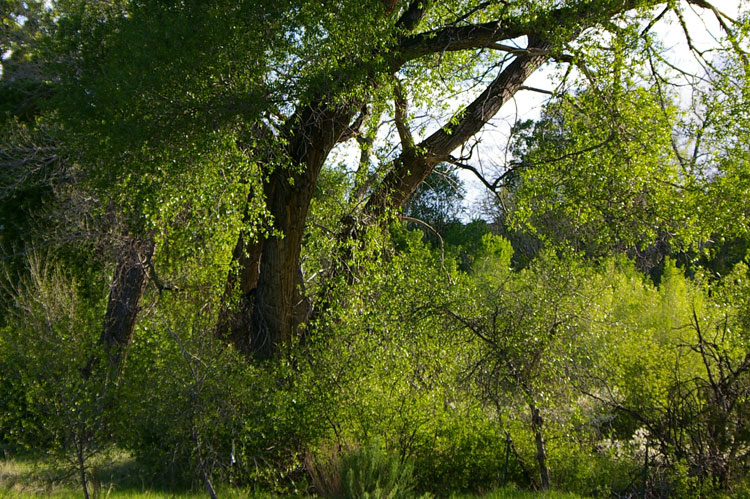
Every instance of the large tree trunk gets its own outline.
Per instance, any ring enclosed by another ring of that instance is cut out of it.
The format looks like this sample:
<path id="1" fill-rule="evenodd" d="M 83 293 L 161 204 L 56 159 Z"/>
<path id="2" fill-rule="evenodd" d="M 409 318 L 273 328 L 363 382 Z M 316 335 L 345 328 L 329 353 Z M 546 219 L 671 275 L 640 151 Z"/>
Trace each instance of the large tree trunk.
<path id="1" fill-rule="evenodd" d="M 240 351 L 264 358 L 275 355 L 282 345 L 291 345 L 300 325 L 306 321 L 310 308 L 300 289 L 301 278 L 299 260 L 307 215 L 314 188 L 321 168 L 330 151 L 339 139 L 346 134 L 361 102 L 336 108 L 323 102 L 309 106 L 296 116 L 289 132 L 288 159 L 292 165 L 302 165 L 302 172 L 293 173 L 283 166 L 274 171 L 264 186 L 266 202 L 273 219 L 274 228 L 284 236 L 273 236 L 261 241 L 240 241 L 234 255 L 240 265 L 240 289 L 242 293 L 239 307 L 223 315 L 219 325 L 219 335 L 231 341 Z M 457 123 L 441 128 L 416 147 L 422 153 L 416 154 L 413 147 L 406 150 L 395 162 L 391 173 L 375 191 L 364 209 L 369 215 L 376 217 L 388 207 L 400 207 L 437 164 L 479 130 L 521 86 L 527 77 L 548 59 L 547 54 L 519 58 L 505 69 L 483 94 L 461 114 L 462 118 Z M 538 49 L 544 51 L 549 46 L 539 42 Z"/>
<path id="2" fill-rule="evenodd" d="M 331 149 L 350 127 L 351 120 L 360 106 L 356 104 L 342 107 L 332 107 L 322 102 L 307 107 L 293 119 L 287 150 L 287 159 L 292 166 L 288 168 L 280 165 L 270 176 L 264 186 L 264 194 L 273 223 L 273 229 L 282 235 L 273 235 L 264 239 L 250 240 L 241 237 L 234 251 L 234 258 L 239 264 L 239 275 L 230 277 L 228 292 L 241 292 L 239 307 L 221 314 L 218 335 L 229 340 L 243 353 L 265 358 L 275 355 L 281 346 L 293 343 L 299 325 L 306 322 L 310 311 L 310 304 L 304 295 L 302 274 L 300 268 L 300 256 L 306 220 L 315 185 L 321 168 Z"/>
<path id="3" fill-rule="evenodd" d="M 260 263 L 263 247 L 263 241 L 249 240 L 241 233 L 233 253 L 233 262 L 237 262 L 239 271 L 230 273 L 226 287 L 225 299 L 231 300 L 236 293 L 239 297 L 239 301 L 234 307 L 224 308 L 220 313 L 217 330 L 218 337 L 232 344 L 239 351 L 248 357 L 251 353 L 252 339 L 250 335 L 251 331 L 245 326 L 251 322 L 254 303 L 254 293 L 260 272 Z"/>
<path id="4" fill-rule="evenodd" d="M 271 197 L 269 201 L 269 209 L 274 218 L 274 228 L 280 231 L 284 236 L 272 236 L 263 242 L 256 287 L 245 293 L 248 309 L 236 327 L 248 331 L 251 351 L 259 357 L 269 357 L 277 353 L 280 346 L 291 344 L 298 326 L 308 319 L 304 309 L 308 305 L 301 291 L 302 282 L 299 262 L 305 223 L 315 181 L 295 179 L 295 186 L 290 186 L 283 172 L 272 176 Z M 313 164 L 307 175 L 317 177 L 322 160 L 319 165 Z"/>
<path id="5" fill-rule="evenodd" d="M 301 108 L 285 127 L 287 160 L 293 169 L 301 167 L 302 172 L 294 172 L 280 164 L 263 186 L 266 202 L 273 219 L 273 228 L 283 235 L 248 241 L 241 237 L 234 252 L 234 261 L 239 263 L 239 277 L 230 277 L 228 292 L 241 292 L 239 307 L 222 313 L 218 325 L 218 335 L 229 340 L 242 352 L 264 358 L 274 355 L 283 344 L 291 344 L 300 325 L 306 322 L 311 311 L 310 301 L 304 296 L 304 281 L 300 267 L 300 255 L 306 220 L 315 185 L 322 167 L 331 150 L 338 141 L 354 135 L 362 120 L 352 121 L 357 112 L 363 107 L 364 101 L 354 100 L 344 104 L 331 104 L 336 99 L 327 93 L 334 89 L 326 88 L 319 99 Z M 425 0 L 413 0 L 396 23 L 396 29 L 408 32 L 415 28 L 425 14 L 429 2 Z M 335 80 L 341 85 L 359 72 L 343 71 Z M 363 85 L 365 89 L 372 82 L 354 80 L 355 85 Z M 394 70 L 404 61 L 394 63 Z"/>
<path id="6" fill-rule="evenodd" d="M 522 86 L 525 80 L 550 58 L 551 44 L 540 36 L 551 26 L 568 25 L 571 29 L 567 35 L 572 39 L 587 26 L 633 7 L 636 0 L 625 0 L 620 4 L 601 9 L 592 9 L 587 5 L 554 9 L 536 20 L 515 22 L 498 21 L 476 25 L 452 26 L 417 34 L 409 34 L 419 23 L 431 3 L 425 0 L 413 0 L 395 25 L 398 40 L 392 49 L 381 54 L 374 53 L 372 59 L 382 56 L 389 60 L 383 67 L 369 61 L 352 61 L 351 71 L 345 70 L 331 77 L 332 88 L 324 89 L 318 100 L 300 108 L 283 129 L 287 142 L 285 159 L 292 168 L 279 164 L 264 185 L 265 200 L 273 219 L 274 229 L 284 235 L 253 241 L 239 241 L 234 260 L 240 263 L 241 306 L 222 314 L 217 333 L 232 342 L 241 351 L 267 357 L 278 351 L 280 346 L 292 342 L 299 324 L 304 322 L 309 308 L 300 291 L 299 258 L 307 213 L 319 172 L 330 151 L 339 139 L 349 136 L 353 116 L 366 100 L 335 104 L 337 88 L 343 88 L 346 94 L 358 86 L 364 93 L 375 80 L 367 81 L 357 77 L 359 67 L 372 64 L 373 77 L 384 70 L 394 73 L 409 60 L 436 53 L 486 48 L 498 41 L 529 35 L 529 50 L 520 51 L 515 60 L 500 71 L 499 75 L 475 101 L 458 113 L 443 127 L 414 147 L 403 148 L 401 155 L 367 202 L 364 211 L 366 218 L 375 219 L 387 209 L 401 207 L 437 164 L 450 158 L 450 154 L 477 133 Z M 343 220 L 345 238 L 352 232 Z M 228 289 L 236 293 L 237 286 L 230 285 Z"/>

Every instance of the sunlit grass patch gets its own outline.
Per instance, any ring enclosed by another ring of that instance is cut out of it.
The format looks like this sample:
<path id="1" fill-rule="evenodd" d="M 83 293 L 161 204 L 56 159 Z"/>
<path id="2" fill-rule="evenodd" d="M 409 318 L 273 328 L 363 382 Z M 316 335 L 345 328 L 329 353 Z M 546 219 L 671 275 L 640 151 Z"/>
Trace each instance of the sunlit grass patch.
<path id="1" fill-rule="evenodd" d="M 19 458 L 7 456 L 0 459 L 0 497 L 10 499 L 28 499 L 38 497 L 58 499 L 79 498 L 83 495 L 74 475 L 66 471 L 60 465 L 47 460 Z M 142 474 L 134 460 L 125 453 L 117 452 L 101 458 L 92 465 L 92 478 L 90 492 L 92 498 L 135 499 L 158 499 L 165 498 L 196 499 L 208 496 L 204 490 L 173 490 L 141 480 Z M 523 491 L 510 487 L 506 487 L 479 495 L 453 495 L 453 499 L 535 499 L 539 498 L 552 499 L 581 499 L 576 494 L 553 492 L 542 493 Z M 223 498 L 273 497 L 273 494 L 260 492 L 240 488 L 218 487 L 217 494 Z"/>
<path id="2" fill-rule="evenodd" d="M 92 464 L 91 477 L 89 492 L 91 498 L 134 499 L 202 499 L 208 496 L 205 490 L 189 490 L 171 489 L 163 484 L 150 483 L 143 479 L 144 474 L 132 457 L 122 452 L 116 452 L 100 458 Z M 83 495 L 81 488 L 75 479 L 75 475 L 67 471 L 57 463 L 40 459 L 19 458 L 6 456 L 0 458 L 0 496 L 4 499 L 27 499 L 41 497 L 57 499 L 80 499 Z M 274 495 L 240 488 L 234 488 L 219 486 L 216 491 L 219 497 L 232 499 L 270 497 Z"/>
<path id="3" fill-rule="evenodd" d="M 0 493 L 5 497 L 19 497 L 34 496 L 57 497 L 57 494 L 67 488 L 68 480 L 56 467 L 45 461 L 10 457 L 0 460 Z"/>
<path id="4" fill-rule="evenodd" d="M 555 491 L 541 492 L 519 490 L 513 487 L 503 487 L 487 493 L 486 494 L 476 495 L 469 494 L 465 495 L 454 495 L 450 497 L 453 499 L 474 499 L 478 498 L 485 499 L 569 499 L 581 499 L 581 496 L 571 493 Z"/>

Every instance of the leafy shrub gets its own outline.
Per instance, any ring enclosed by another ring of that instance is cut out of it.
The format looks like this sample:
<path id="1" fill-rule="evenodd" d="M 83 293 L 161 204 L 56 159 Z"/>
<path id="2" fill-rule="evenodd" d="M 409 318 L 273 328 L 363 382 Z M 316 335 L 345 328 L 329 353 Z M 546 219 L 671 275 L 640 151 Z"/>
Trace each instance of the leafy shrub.
<path id="1" fill-rule="evenodd" d="M 76 471 L 85 489 L 89 471 L 89 459 L 108 446 L 111 417 L 110 404 L 116 388 L 106 377 L 87 374 L 91 362 L 101 353 L 97 345 L 101 302 L 95 298 L 86 301 L 80 296 L 75 280 L 55 263 L 35 254 L 29 259 L 26 277 L 6 291 L 13 302 L 5 317 L 5 326 L 0 332 L 0 366 L 3 370 L 2 408 L 6 411 L 0 423 L 4 441 L 16 449 L 24 449 L 34 455 L 48 454 L 71 466 Z"/>
<path id="2" fill-rule="evenodd" d="M 308 455 L 306 462 L 311 481 L 315 491 L 325 497 L 333 498 L 356 499 L 370 498 L 377 499 L 392 499 L 412 496 L 414 487 L 413 466 L 407 461 L 385 451 L 378 440 L 361 447 L 336 445 L 322 448 L 317 455 Z"/>
<path id="3" fill-rule="evenodd" d="M 501 483 L 505 477 L 508 482 L 525 483 L 519 473 L 517 460 L 512 451 L 508 458 L 508 469 L 505 468 L 507 446 L 505 436 L 496 422 L 487 417 L 483 410 L 475 406 L 450 408 L 450 406 L 436 416 L 434 425 L 419 432 L 418 441 L 414 455 L 415 463 L 415 475 L 421 488 L 437 492 L 449 490 L 464 492 L 483 492 Z"/>
<path id="4" fill-rule="evenodd" d="M 117 429 L 118 440 L 122 446 L 131 451 L 149 475 L 150 480 L 176 486 L 202 487 L 207 478 L 218 483 L 249 485 L 279 492 L 295 492 L 303 475 L 300 456 L 307 443 L 320 432 L 320 424 L 313 416 L 317 402 L 305 389 L 309 380 L 305 371 L 296 370 L 289 358 L 267 363 L 251 362 L 212 336 L 209 319 L 196 313 L 194 308 L 183 302 L 180 309 L 176 303 L 168 316 L 156 316 L 142 322 L 130 350 L 127 369 L 122 379 L 122 396 L 119 403 L 122 424 Z"/>

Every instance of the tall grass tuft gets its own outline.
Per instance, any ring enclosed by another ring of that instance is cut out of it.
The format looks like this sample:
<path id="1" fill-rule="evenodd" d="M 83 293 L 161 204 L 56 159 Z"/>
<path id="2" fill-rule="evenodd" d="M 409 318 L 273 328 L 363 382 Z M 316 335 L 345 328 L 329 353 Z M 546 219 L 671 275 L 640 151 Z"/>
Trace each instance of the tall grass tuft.
<path id="1" fill-rule="evenodd" d="M 338 499 L 394 499 L 414 496 L 414 488 L 413 465 L 385 451 L 380 442 L 372 442 L 367 445 L 359 447 L 338 445 L 323 448 L 315 455 L 309 454 L 306 463 L 312 486 L 318 494 L 324 497 Z"/>

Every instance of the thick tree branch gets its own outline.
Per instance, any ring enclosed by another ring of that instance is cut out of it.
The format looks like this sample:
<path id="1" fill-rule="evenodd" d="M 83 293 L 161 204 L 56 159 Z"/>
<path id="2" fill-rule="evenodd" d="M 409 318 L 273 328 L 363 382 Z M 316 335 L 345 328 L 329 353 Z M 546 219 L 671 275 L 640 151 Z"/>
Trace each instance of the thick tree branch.
<path id="1" fill-rule="evenodd" d="M 431 2 L 427 0 L 412 0 L 408 8 L 399 19 L 396 24 L 396 28 L 403 31 L 408 32 L 412 31 L 424 17 Z"/>
<path id="2" fill-rule="evenodd" d="M 433 161 L 443 158 L 478 132 L 523 85 L 527 78 L 547 60 L 547 55 L 520 56 L 501 71 L 497 78 L 489 85 L 485 91 L 460 113 L 452 118 L 449 123 L 431 135 L 418 145 L 418 149 L 425 151 L 426 156 L 433 158 Z M 541 41 L 541 48 L 549 48 L 548 44 Z"/>
<path id="3" fill-rule="evenodd" d="M 489 48 L 498 42 L 526 36 L 535 37 L 542 33 L 550 33 L 555 29 L 571 29 L 580 32 L 578 27 L 588 27 L 610 18 L 615 14 L 636 8 L 639 2 L 635 0 L 623 0 L 620 4 L 613 5 L 597 6 L 594 2 L 573 6 L 554 9 L 529 21 L 514 23 L 500 20 L 477 24 L 458 26 L 452 25 L 425 32 L 403 37 L 400 44 L 400 62 L 405 62 L 431 54 L 474 49 Z"/>
<path id="4" fill-rule="evenodd" d="M 456 51 L 480 48 L 484 48 L 495 42 L 519 37 L 527 34 L 519 30 L 506 29 L 500 20 L 487 23 L 453 27 L 448 27 L 404 37 L 400 47 L 403 60 L 407 61 L 436 53 Z"/>
<path id="5" fill-rule="evenodd" d="M 407 111 L 408 102 L 402 86 L 400 82 L 396 81 L 394 85 L 394 105 L 395 109 L 394 116 L 396 126 L 402 146 L 403 153 L 412 156 L 416 155 L 415 143 L 408 125 L 406 122 L 408 112 Z"/>
<path id="6" fill-rule="evenodd" d="M 437 164 L 450 158 L 450 154 L 477 133 L 523 85 L 527 78 L 550 58 L 551 43 L 539 37 L 537 33 L 548 32 L 551 25 L 570 29 L 567 38 L 574 39 L 586 28 L 616 14 L 636 7 L 636 0 L 624 0 L 620 5 L 603 8 L 584 6 L 568 7 L 552 10 L 548 14 L 529 23 L 516 26 L 503 26 L 500 21 L 476 25 L 445 28 L 404 38 L 402 42 L 404 60 L 433 52 L 485 47 L 504 39 L 514 38 L 523 35 L 529 35 L 529 46 L 512 63 L 505 67 L 485 91 L 463 110 L 452 117 L 448 123 L 417 145 L 418 157 L 409 156 L 403 153 L 394 162 L 392 169 L 372 195 L 365 208 L 365 212 L 372 215 L 381 214 L 386 207 L 401 207 Z M 547 27 L 547 31 L 542 30 L 543 25 Z"/>
<path id="7" fill-rule="evenodd" d="M 521 87 L 527 78 L 547 60 L 547 55 L 519 57 L 504 69 L 482 94 L 463 110 L 455 115 L 447 124 L 417 145 L 418 157 L 408 157 L 403 153 L 394 163 L 394 167 L 368 202 L 366 210 L 372 213 L 379 213 L 388 205 L 395 207 L 401 207 L 415 189 L 429 174 L 435 165 L 448 159 L 451 152 L 463 144 L 479 131 Z M 546 49 L 549 45 L 542 41 L 535 48 Z"/>

